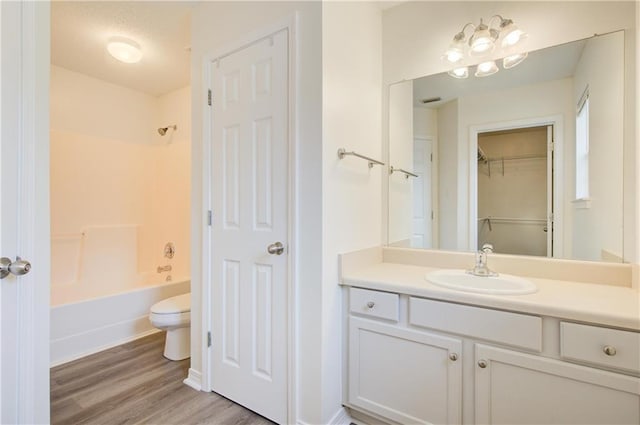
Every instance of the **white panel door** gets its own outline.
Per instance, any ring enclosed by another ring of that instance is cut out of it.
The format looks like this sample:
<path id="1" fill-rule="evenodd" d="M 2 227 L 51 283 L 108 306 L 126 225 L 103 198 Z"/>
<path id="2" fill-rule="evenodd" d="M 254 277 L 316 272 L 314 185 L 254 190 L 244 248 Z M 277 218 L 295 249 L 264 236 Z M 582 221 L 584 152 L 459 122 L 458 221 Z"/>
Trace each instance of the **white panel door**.
<path id="1" fill-rule="evenodd" d="M 413 180 L 413 214 L 411 247 L 416 248 L 432 248 L 432 196 L 431 191 L 432 183 L 431 172 L 432 140 L 420 138 L 415 138 L 413 148 L 413 172 L 419 176 Z"/>
<path id="2" fill-rule="evenodd" d="M 213 209 L 212 254 L 212 387 L 214 391 L 278 423 L 287 422 L 287 335 L 288 145 L 288 38 L 285 30 L 221 58 L 212 64 L 212 192 L 211 196 Z M 278 242 L 284 246 L 281 254 L 268 253 L 268 247 Z"/>
<path id="3" fill-rule="evenodd" d="M 49 252 L 50 241 L 48 228 L 49 216 L 48 190 L 49 184 L 48 153 L 48 140 L 49 6 L 47 2 L 0 2 L 0 256 L 6 261 L 5 265 L 12 263 L 11 271 L 0 280 L 0 424 L 28 424 L 49 422 Z M 34 263 L 28 274 L 21 275 L 17 255 Z"/>

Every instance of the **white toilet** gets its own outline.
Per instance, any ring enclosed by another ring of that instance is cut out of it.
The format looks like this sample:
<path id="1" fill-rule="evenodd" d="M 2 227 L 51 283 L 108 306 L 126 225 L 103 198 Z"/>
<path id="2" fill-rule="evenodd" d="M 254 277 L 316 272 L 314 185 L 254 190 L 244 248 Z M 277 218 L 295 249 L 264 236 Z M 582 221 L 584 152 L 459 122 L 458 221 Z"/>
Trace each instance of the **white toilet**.
<path id="1" fill-rule="evenodd" d="M 164 356 L 171 360 L 182 360 L 190 357 L 190 306 L 191 304 L 190 293 L 187 293 L 160 301 L 151 307 L 149 317 L 152 325 L 159 329 L 166 330 L 166 339 L 164 352 Z"/>

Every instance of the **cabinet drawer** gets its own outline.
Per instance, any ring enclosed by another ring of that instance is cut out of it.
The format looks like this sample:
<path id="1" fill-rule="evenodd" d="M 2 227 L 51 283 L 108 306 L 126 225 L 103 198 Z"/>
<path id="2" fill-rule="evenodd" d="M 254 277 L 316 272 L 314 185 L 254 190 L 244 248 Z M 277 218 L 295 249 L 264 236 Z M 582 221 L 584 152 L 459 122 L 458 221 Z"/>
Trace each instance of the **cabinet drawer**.
<path id="1" fill-rule="evenodd" d="M 398 322 L 399 298 L 398 294 L 355 288 L 350 288 L 350 312 L 366 316 L 390 320 Z"/>
<path id="2" fill-rule="evenodd" d="M 540 352 L 542 348 L 542 321 L 540 317 L 451 303 L 411 297 L 409 307 L 409 324 L 454 333 L 528 349 Z"/>
<path id="3" fill-rule="evenodd" d="M 578 361 L 636 372 L 640 372 L 640 333 L 565 322 L 561 322 L 560 326 L 561 334 L 561 357 Z"/>

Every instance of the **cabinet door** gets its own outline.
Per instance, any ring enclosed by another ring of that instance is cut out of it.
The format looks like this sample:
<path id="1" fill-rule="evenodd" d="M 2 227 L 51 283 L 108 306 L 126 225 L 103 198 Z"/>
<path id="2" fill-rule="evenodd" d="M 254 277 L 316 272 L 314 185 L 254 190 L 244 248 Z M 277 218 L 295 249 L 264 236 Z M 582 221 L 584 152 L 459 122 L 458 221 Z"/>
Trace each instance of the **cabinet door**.
<path id="1" fill-rule="evenodd" d="M 461 422 L 462 364 L 460 356 L 462 344 L 460 340 L 417 331 L 358 318 L 350 317 L 348 402 L 355 407 L 360 407 L 371 412 L 400 423 L 411 424 L 456 424 Z"/>
<path id="2" fill-rule="evenodd" d="M 636 424 L 640 423 L 640 378 L 633 377 L 590 368 L 560 361 L 477 344 L 475 356 L 475 410 L 476 424 Z"/>

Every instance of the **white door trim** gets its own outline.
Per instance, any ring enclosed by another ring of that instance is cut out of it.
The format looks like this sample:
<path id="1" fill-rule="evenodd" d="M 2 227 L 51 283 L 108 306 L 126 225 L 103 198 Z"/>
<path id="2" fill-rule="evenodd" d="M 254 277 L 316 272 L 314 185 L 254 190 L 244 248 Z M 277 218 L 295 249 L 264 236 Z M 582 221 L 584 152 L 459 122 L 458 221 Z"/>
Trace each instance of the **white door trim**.
<path id="1" fill-rule="evenodd" d="M 15 388 L 6 388 L 5 376 L 2 377 L 2 420 L 23 424 L 48 423 L 50 418 L 49 397 L 49 309 L 50 261 L 49 198 L 49 90 L 50 56 L 50 6 L 48 2 L 0 2 L 2 52 L 2 118 L 8 108 L 18 120 L 3 126 L 3 143 L 15 144 L 18 150 L 18 160 L 9 176 L 18 183 L 10 195 L 3 193 L 3 202 L 15 202 L 18 229 L 17 252 L 2 252 L 2 256 L 12 257 L 18 255 L 32 263 L 30 273 L 21 277 L 8 276 L 2 283 L 16 285 L 17 296 L 15 321 L 11 327 L 17 331 L 18 337 L 14 347 L 2 347 L 2 356 L 10 352 L 15 354 L 15 370 L 17 381 Z M 8 394 L 11 404 L 5 404 Z"/>
<path id="2" fill-rule="evenodd" d="M 524 119 L 469 126 L 469 133 L 468 156 L 469 160 L 468 191 L 468 227 L 469 231 L 468 238 L 469 244 L 467 248 L 472 251 L 477 251 L 477 189 L 477 160 L 478 133 L 518 128 L 523 128 L 553 125 L 555 148 L 553 162 L 554 179 L 553 186 L 554 221 L 553 252 L 555 258 L 564 258 L 564 206 L 563 202 L 564 194 L 564 142 L 563 138 L 564 128 L 562 115 L 550 115 L 552 116 L 535 117 Z"/>
<path id="3" fill-rule="evenodd" d="M 288 108 L 288 131 L 289 167 L 287 192 L 289 221 L 287 246 L 289 250 L 287 293 L 287 353 L 288 357 L 287 368 L 287 382 L 288 422 L 295 422 L 297 398 L 296 384 L 297 380 L 297 362 L 296 339 L 298 319 L 295 300 L 297 299 L 297 240 L 298 236 L 297 169 L 297 147 L 299 141 L 297 123 L 297 98 L 299 77 L 298 72 L 298 39 L 299 23 L 298 14 L 296 13 L 287 18 L 250 33 L 205 55 L 202 66 L 202 86 L 204 91 L 211 88 L 211 68 L 214 61 L 284 30 L 288 32 L 289 101 Z M 211 188 L 211 170 L 212 150 L 210 145 L 212 121 L 207 96 L 203 96 L 203 126 L 202 191 L 203 209 L 201 218 L 202 226 L 205 230 L 202 245 L 202 349 L 202 377 L 201 390 L 211 392 L 211 349 L 206 343 L 212 317 L 211 295 L 212 291 L 211 278 L 212 227 L 208 225 L 208 211 L 212 209 Z"/>

